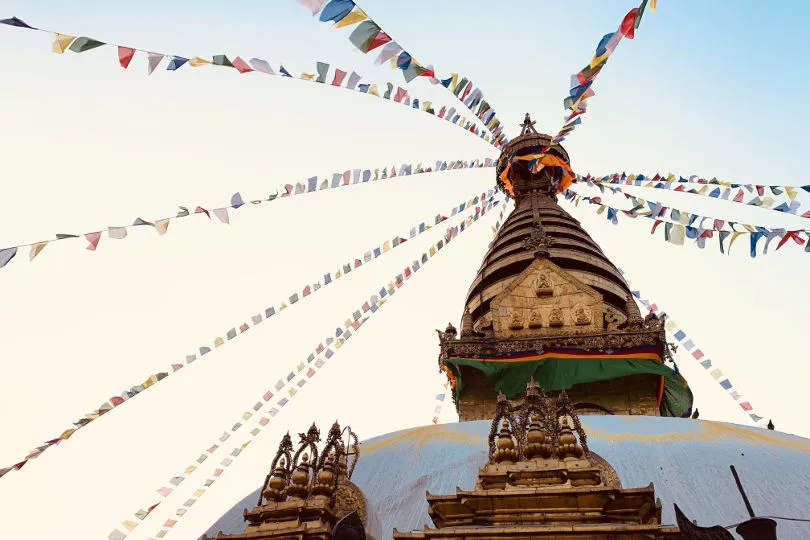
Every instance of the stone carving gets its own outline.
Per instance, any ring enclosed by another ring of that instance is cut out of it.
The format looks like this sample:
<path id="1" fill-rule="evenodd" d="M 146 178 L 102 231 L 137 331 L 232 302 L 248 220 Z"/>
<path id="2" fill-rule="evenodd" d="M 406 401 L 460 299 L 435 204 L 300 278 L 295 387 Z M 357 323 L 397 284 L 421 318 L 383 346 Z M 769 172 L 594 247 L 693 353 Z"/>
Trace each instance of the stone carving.
<path id="1" fill-rule="evenodd" d="M 619 316 L 614 310 L 607 308 L 604 313 L 604 329 L 610 332 L 615 331 L 619 328 L 618 327 L 621 322 L 621 318 Z"/>
<path id="2" fill-rule="evenodd" d="M 562 327 L 564 324 L 563 314 L 561 309 L 557 308 L 553 308 L 549 316 L 549 327 Z"/>
<path id="3" fill-rule="evenodd" d="M 528 326 L 530 328 L 542 328 L 542 318 L 540 310 L 535 309 L 531 313 Z"/>
<path id="4" fill-rule="evenodd" d="M 553 290 L 549 276 L 545 273 L 541 273 L 538 277 L 535 283 L 535 292 L 538 297 L 549 296 L 553 295 Z"/>
<path id="5" fill-rule="evenodd" d="M 580 303 L 574 307 L 574 315 L 573 313 L 574 320 L 575 325 L 589 325 L 591 322 L 591 317 L 582 305 Z"/>
<path id="6" fill-rule="evenodd" d="M 518 330 L 523 329 L 524 325 L 520 314 L 517 310 L 513 310 L 510 317 L 509 328 L 512 330 Z"/>

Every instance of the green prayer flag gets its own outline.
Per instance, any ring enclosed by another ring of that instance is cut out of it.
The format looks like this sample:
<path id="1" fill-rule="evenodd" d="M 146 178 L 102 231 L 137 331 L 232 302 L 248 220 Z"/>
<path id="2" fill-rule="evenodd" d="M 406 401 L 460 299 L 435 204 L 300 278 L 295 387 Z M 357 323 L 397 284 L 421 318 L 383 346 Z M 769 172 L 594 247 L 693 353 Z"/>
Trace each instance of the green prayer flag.
<path id="1" fill-rule="evenodd" d="M 316 82 L 321 83 L 325 83 L 329 68 L 329 64 L 318 61 L 317 64 L 318 79 L 317 77 Z"/>
<path id="2" fill-rule="evenodd" d="M 356 46 L 360 50 L 364 53 L 368 53 L 374 39 L 381 30 L 381 28 L 374 22 L 370 20 L 367 20 L 360 23 L 351 34 L 349 37 L 350 42 Z"/>
<path id="3" fill-rule="evenodd" d="M 213 64 L 216 65 L 228 67 L 233 67 L 232 63 L 229 60 L 226 55 L 214 55 L 213 58 Z"/>
<path id="4" fill-rule="evenodd" d="M 79 37 L 73 41 L 68 49 L 76 53 L 80 53 L 105 45 L 105 43 L 86 37 Z"/>
<path id="5" fill-rule="evenodd" d="M 637 12 L 634 22 L 634 29 L 638 29 L 640 25 L 641 20 L 647 4 L 649 0 L 642 0 Z"/>

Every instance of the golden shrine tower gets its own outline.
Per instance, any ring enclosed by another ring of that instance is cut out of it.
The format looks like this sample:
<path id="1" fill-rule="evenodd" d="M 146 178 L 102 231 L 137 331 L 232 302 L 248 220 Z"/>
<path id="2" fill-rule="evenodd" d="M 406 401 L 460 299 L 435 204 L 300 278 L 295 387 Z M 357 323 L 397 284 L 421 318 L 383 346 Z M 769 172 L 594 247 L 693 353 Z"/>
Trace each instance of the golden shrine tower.
<path id="1" fill-rule="evenodd" d="M 622 275 L 578 222 L 557 204 L 557 194 L 569 174 L 569 155 L 560 145 L 551 145 L 551 137 L 536 132 L 527 113 L 520 135 L 505 146 L 497 165 L 499 187 L 515 198 L 515 209 L 498 232 L 469 290 L 458 340 L 452 324 L 441 336 L 440 366 L 451 380 L 460 421 L 490 419 L 499 391 L 511 399 L 517 397 L 532 377 L 545 391 L 556 392 L 565 388 L 579 411 L 594 414 L 681 416 L 691 412 L 692 397 L 684 381 L 663 363 L 669 356 L 663 321 L 650 314 L 643 318 Z"/>
<path id="2" fill-rule="evenodd" d="M 664 364 L 671 357 L 662 317 L 641 314 L 622 275 L 578 223 L 556 203 L 557 194 L 571 180 L 568 154 L 548 136 L 537 133 L 527 114 L 521 135 L 506 145 L 497 164 L 499 186 L 515 198 L 515 209 L 496 236 L 470 288 L 464 308 L 460 332 L 450 324 L 440 335 L 440 369 L 448 375 L 461 422 L 388 433 L 360 444 L 351 429 L 333 425 L 320 448 L 321 433 L 314 425 L 294 444 L 288 433 L 282 440 L 268 475 L 257 491 L 246 498 L 209 530 L 220 540 L 520 540 L 567 538 L 574 540 L 700 539 L 734 540 L 725 526 L 701 527 L 685 516 L 698 514 L 703 521 L 739 523 L 735 530 L 746 540 L 776 540 L 776 521 L 755 516 L 733 464 L 739 462 L 760 506 L 772 501 L 772 490 L 759 488 L 772 482 L 797 487 L 810 472 L 806 458 L 810 441 L 738 426 L 688 419 L 693 397 L 682 377 Z M 728 474 L 729 466 L 750 518 L 741 522 L 742 505 Z M 697 455 L 703 460 L 696 475 L 691 461 Z M 793 466 L 781 469 L 773 464 L 790 462 Z"/>

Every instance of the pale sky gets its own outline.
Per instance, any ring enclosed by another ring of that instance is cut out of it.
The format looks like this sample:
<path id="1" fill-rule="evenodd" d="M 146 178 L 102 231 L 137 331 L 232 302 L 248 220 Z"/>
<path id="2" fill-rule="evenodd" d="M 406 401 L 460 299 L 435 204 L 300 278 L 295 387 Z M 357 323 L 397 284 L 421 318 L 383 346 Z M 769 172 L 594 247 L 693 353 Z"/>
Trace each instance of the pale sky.
<path id="1" fill-rule="evenodd" d="M 247 199 L 265 197 L 281 186 L 350 169 L 498 156 L 497 150 L 450 124 L 381 99 L 307 82 L 209 67 L 147 74 L 145 55 L 138 53 L 127 71 L 120 68 L 112 46 L 78 54 L 53 55 L 47 34 L 0 26 L 0 140 L 4 180 L 0 189 L 0 247 L 53 238 L 56 233 L 81 233 L 174 215 L 177 206 L 223 207 L 237 190 Z M 198 215 L 172 223 L 164 237 L 145 227 L 118 241 L 104 234 L 96 252 L 86 251 L 84 239 L 52 243 L 30 264 L 27 249 L 0 272 L 0 331 L 4 375 L 0 381 L 0 419 L 5 427 L 0 466 L 11 465 L 108 399 L 202 347 L 366 251 L 494 185 L 493 169 L 414 176 L 276 201 L 231 212 L 230 226 Z M 807 78 L 800 42 L 802 16 L 796 3 L 660 1 L 657 13 L 647 13 L 634 41 L 623 41 L 596 81 L 588 113 L 565 143 L 577 173 L 674 173 L 744 183 L 803 185 Z M 154 492 L 182 471 L 371 295 L 436 242 L 444 230 L 431 230 L 237 338 L 76 433 L 73 437 L 0 480 L 0 518 L 6 534 L 18 538 L 104 538 L 117 524 L 162 498 Z M 810 423 L 797 401 L 805 395 L 810 369 L 805 361 L 803 333 L 810 314 L 805 252 L 793 245 L 752 260 L 742 237 L 728 256 L 720 255 L 715 238 L 703 251 L 691 243 L 679 248 L 649 235 L 651 220 L 622 218 L 615 227 L 589 207 L 564 204 L 639 289 L 666 310 L 753 406 L 779 430 L 810 437 Z M 460 320 L 464 297 L 489 242 L 497 210 L 449 245 L 378 311 L 268 426 L 174 528 L 168 538 L 193 539 L 263 480 L 282 433 L 304 431 L 313 420 L 326 429 L 336 417 L 364 438 L 429 423 L 444 379 L 438 374 L 436 329 Z M 634 1 L 513 3 L 494 9 L 490 2 L 366 1 L 360 4 L 398 42 L 443 77 L 454 70 L 475 80 L 513 137 L 527 111 L 548 134 L 559 129 L 570 76 L 588 62 L 601 35 L 614 30 Z M 42 0 L 6 0 L 0 18 L 16 15 L 34 26 L 181 56 L 262 58 L 295 74 L 314 72 L 316 60 L 361 73 L 367 81 L 405 86 L 400 74 L 353 49 L 345 32 L 313 20 L 294 0 L 252 3 L 113 1 L 71 4 Z M 691 211 L 768 226 L 806 227 L 807 220 L 719 201 L 655 190 L 634 190 L 637 195 Z M 677 363 L 693 390 L 701 418 L 750 425 L 748 416 L 691 356 L 681 351 Z M 227 443 L 127 538 L 152 537 L 233 446 Z M 419 79 L 408 85 L 410 94 L 440 106 L 461 106 L 449 93 Z M 440 422 L 458 420 L 448 403 Z M 626 209 L 622 197 L 603 197 Z"/>

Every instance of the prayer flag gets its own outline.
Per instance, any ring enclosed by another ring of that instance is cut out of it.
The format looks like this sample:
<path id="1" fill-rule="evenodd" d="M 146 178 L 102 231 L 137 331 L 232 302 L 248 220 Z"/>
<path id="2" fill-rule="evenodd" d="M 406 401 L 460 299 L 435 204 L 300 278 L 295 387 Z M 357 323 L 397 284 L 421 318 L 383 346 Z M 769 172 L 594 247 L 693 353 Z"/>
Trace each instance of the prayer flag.
<path id="1" fill-rule="evenodd" d="M 69 48 L 72 51 L 76 53 L 80 53 L 105 45 L 105 43 L 86 37 L 77 37 L 72 43 Z"/>

